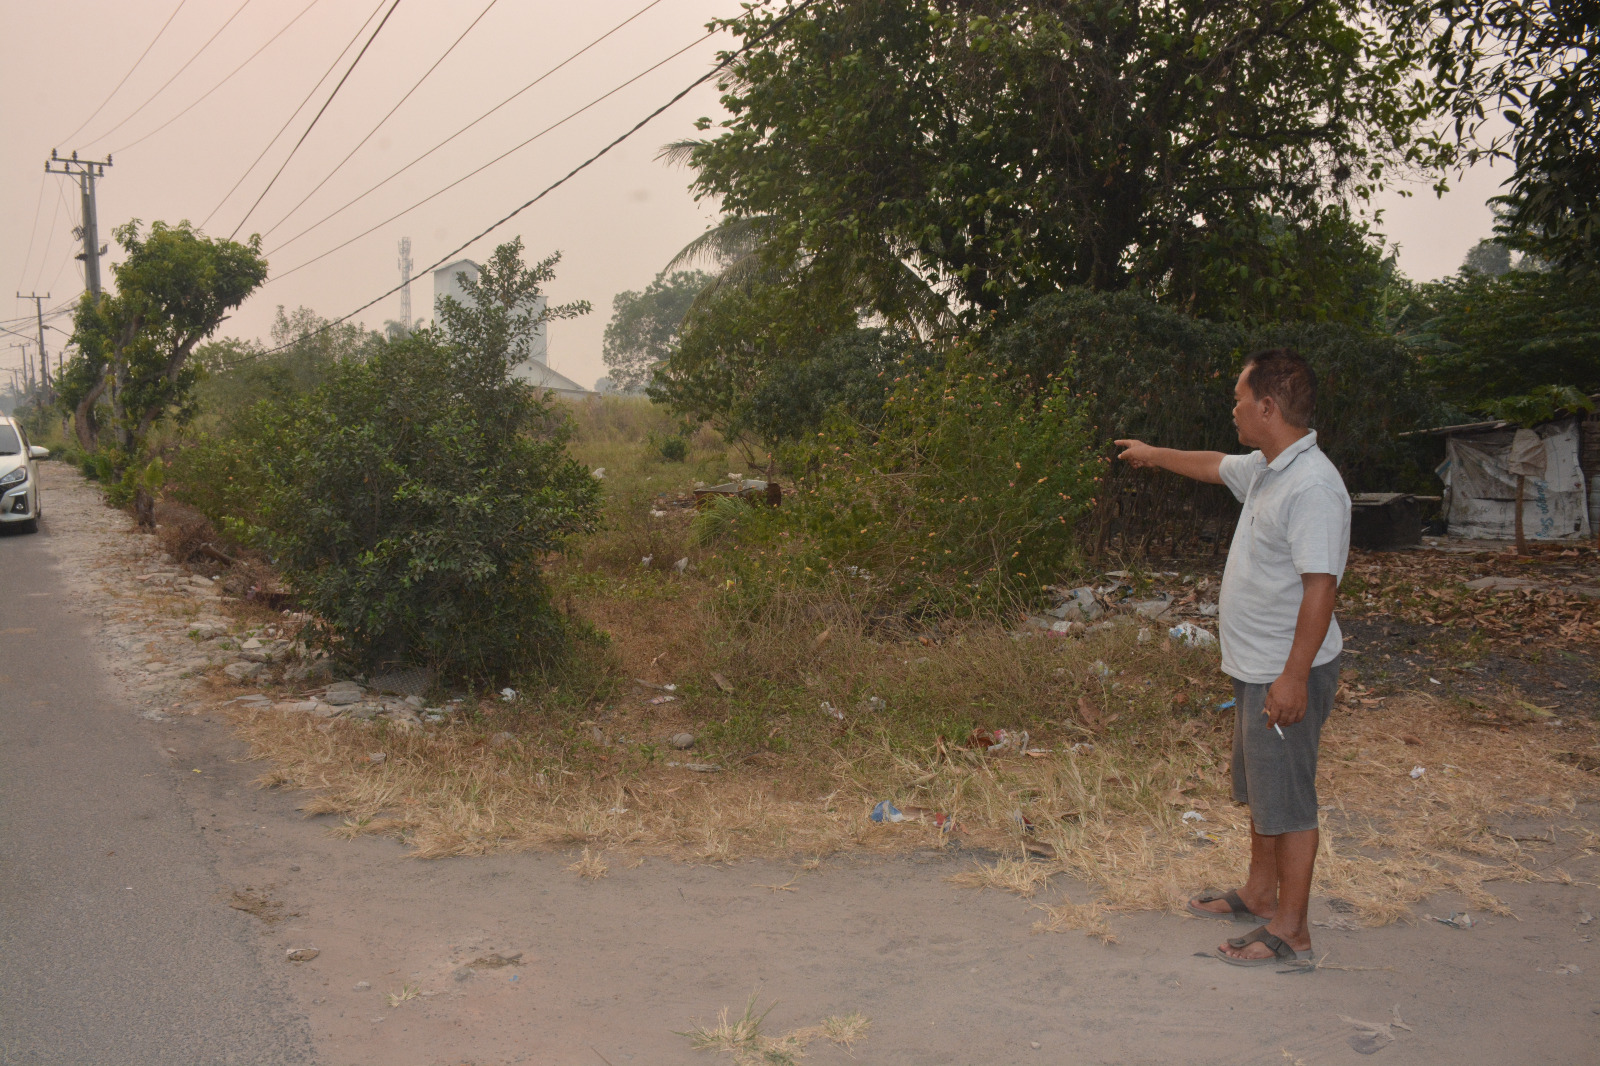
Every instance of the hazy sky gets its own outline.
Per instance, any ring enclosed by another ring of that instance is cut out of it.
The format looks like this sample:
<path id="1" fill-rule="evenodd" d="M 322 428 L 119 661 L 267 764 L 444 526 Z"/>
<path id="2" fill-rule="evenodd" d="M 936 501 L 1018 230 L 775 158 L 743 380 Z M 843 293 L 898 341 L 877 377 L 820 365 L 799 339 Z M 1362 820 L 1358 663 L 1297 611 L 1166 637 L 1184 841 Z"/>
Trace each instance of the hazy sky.
<path id="1" fill-rule="evenodd" d="M 658 0 L 626 26 L 375 192 L 299 237 L 304 231 L 643 8 L 650 0 L 404 0 L 259 205 L 250 211 L 361 44 L 333 62 L 369 16 L 364 41 L 393 0 L 154 0 L 0 0 L 0 25 L 10 46 L 0 81 L 0 276 L 15 290 L 52 294 L 48 306 L 68 304 L 84 286 L 71 229 L 80 221 L 76 183 L 42 172 L 52 148 L 114 162 L 99 186 L 100 240 L 126 219 L 192 220 L 214 236 L 262 232 L 273 277 L 224 323 L 219 333 L 266 339 L 277 305 L 309 307 L 328 318 L 344 314 L 398 283 L 397 242 L 409 235 L 419 280 L 412 284 L 413 315 L 429 315 L 433 290 L 424 268 L 583 161 L 707 70 L 724 38 L 703 39 L 709 18 L 738 12 L 739 0 Z M 644 287 L 670 256 L 715 217 L 687 191 L 688 173 L 654 160 L 662 143 L 693 134 L 696 117 L 719 113 L 714 84 L 698 89 L 566 185 L 460 254 L 482 261 L 496 244 L 520 233 L 531 257 L 562 251 L 552 302 L 588 299 L 592 315 L 550 326 L 550 365 L 586 386 L 604 373 L 600 341 L 616 292 Z M 1384 231 L 1401 246 L 1401 267 L 1417 279 L 1450 273 L 1491 224 L 1485 203 L 1502 175 L 1485 170 L 1468 176 L 1441 201 L 1419 180 L 1413 197 L 1385 196 Z M 388 220 L 688 45 L 688 51 L 418 208 Z M 488 12 L 421 85 L 335 173 L 338 165 L 487 6 Z M 15 301 L 0 325 L 33 337 L 31 301 Z M 358 315 L 371 328 L 400 315 L 397 294 Z M 0 367 L 21 365 L 15 336 L 0 333 Z M 264 50 L 200 103 L 194 103 L 266 43 Z M 48 330 L 45 343 L 55 354 L 67 337 Z M 156 43 L 113 93 L 153 38 Z"/>

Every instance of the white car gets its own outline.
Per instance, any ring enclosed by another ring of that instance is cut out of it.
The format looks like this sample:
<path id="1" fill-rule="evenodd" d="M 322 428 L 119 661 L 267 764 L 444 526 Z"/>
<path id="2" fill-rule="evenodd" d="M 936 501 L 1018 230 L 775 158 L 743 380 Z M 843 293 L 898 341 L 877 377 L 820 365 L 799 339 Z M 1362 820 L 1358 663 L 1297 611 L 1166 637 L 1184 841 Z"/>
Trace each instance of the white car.
<path id="1" fill-rule="evenodd" d="M 23 427 L 10 417 L 0 414 L 0 527 L 16 526 L 25 532 L 37 532 L 41 510 L 36 461 L 48 457 L 49 449 L 29 445 Z"/>

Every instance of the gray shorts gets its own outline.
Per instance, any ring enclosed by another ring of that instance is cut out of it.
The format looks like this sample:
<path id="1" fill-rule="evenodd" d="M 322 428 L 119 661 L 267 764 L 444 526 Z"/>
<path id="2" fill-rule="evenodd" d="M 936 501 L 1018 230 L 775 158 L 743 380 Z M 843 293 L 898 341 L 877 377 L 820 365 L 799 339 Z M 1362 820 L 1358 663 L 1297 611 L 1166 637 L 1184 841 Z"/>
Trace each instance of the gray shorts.
<path id="1" fill-rule="evenodd" d="M 1233 681 L 1236 715 L 1232 760 L 1233 795 L 1236 802 L 1249 805 L 1256 833 L 1273 835 L 1319 828 L 1316 780 L 1320 734 L 1332 708 L 1338 684 L 1340 656 L 1311 670 L 1308 683 L 1308 704 L 1305 718 L 1296 724 L 1281 726 L 1284 735 L 1281 739 L 1269 723 L 1263 707 L 1270 685 Z"/>

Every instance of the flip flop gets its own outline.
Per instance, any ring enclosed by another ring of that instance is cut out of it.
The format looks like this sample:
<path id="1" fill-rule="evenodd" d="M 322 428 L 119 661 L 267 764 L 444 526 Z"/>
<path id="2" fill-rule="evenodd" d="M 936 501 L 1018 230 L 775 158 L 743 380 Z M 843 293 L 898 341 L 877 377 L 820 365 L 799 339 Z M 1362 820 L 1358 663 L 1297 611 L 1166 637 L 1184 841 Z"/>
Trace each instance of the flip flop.
<path id="1" fill-rule="evenodd" d="M 1188 911 L 1193 915 L 1204 918 L 1238 922 L 1265 921 L 1270 920 L 1252 912 L 1243 902 L 1237 890 L 1230 890 L 1220 893 L 1214 889 L 1207 889 L 1186 904 Z M 1196 903 L 1205 903 L 1214 901 L 1222 901 L 1228 903 L 1232 913 L 1216 912 L 1195 906 Z"/>
<path id="2" fill-rule="evenodd" d="M 1239 959 L 1219 950 L 1214 953 L 1214 957 L 1226 963 L 1237 966 L 1250 967 L 1268 965 L 1287 965 L 1295 967 L 1308 968 L 1314 966 L 1314 955 L 1311 950 L 1297 951 L 1280 938 L 1273 934 L 1264 925 L 1241 937 L 1228 939 L 1227 944 L 1236 949 L 1242 949 L 1252 943 L 1260 942 L 1274 953 L 1269 957 Z"/>

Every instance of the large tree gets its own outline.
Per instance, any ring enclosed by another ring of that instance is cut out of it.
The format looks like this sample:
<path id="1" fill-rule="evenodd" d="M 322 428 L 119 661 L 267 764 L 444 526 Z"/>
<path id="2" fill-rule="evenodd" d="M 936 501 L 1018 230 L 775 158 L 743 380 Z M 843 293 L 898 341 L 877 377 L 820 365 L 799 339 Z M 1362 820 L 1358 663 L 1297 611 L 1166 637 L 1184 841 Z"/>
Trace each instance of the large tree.
<path id="1" fill-rule="evenodd" d="M 696 297 L 714 278 L 700 270 L 662 271 L 643 291 L 625 291 L 617 294 L 613 301 L 614 315 L 604 332 L 603 357 L 613 382 L 623 391 L 637 391 L 649 383 L 655 367 L 669 356 L 675 348 L 684 319 Z"/>
<path id="2" fill-rule="evenodd" d="M 723 85 L 729 119 L 691 154 L 699 194 L 717 197 L 734 218 L 764 218 L 769 257 L 819 272 L 841 263 L 891 293 L 908 262 L 972 323 L 1010 318 L 1047 293 L 1073 285 L 1112 290 L 1136 286 L 1186 302 L 1216 306 L 1230 291 L 1255 294 L 1261 248 L 1283 230 L 1317 235 L 1349 230 L 1348 201 L 1369 197 L 1396 162 L 1433 162 L 1435 145 L 1412 135 L 1431 99 L 1415 79 L 1420 31 L 1402 19 L 1388 26 L 1366 0 L 1179 0 L 1161 4 L 1098 0 L 817 0 L 802 11 L 764 0 L 719 24 L 747 43 Z M 1346 240 L 1316 236 L 1300 245 L 1345 255 Z M 1271 263 L 1275 284 L 1300 284 Z M 1239 271 L 1215 270 L 1232 259 Z"/>
<path id="3" fill-rule="evenodd" d="M 190 358 L 196 347 L 266 278 L 267 266 L 255 235 L 246 243 L 204 237 L 186 221 L 173 226 L 157 221 L 144 236 L 136 219 L 114 230 L 127 258 L 113 266 L 115 293 L 83 297 L 76 312 L 73 341 L 79 351 L 64 377 L 62 397 L 74 410 L 78 442 L 88 452 L 101 444 L 97 410 L 103 398 L 110 398 L 110 431 L 116 448 L 118 473 L 140 455 L 145 440 L 156 423 L 170 415 L 184 416 L 191 411 L 192 391 L 201 368 Z"/>
<path id="4" fill-rule="evenodd" d="M 1442 105 L 1452 114 L 1466 162 L 1485 156 L 1511 160 L 1513 169 L 1501 201 L 1504 211 L 1496 228 L 1516 246 L 1572 272 L 1590 273 L 1600 267 L 1600 62 L 1595 45 L 1600 39 L 1600 5 L 1587 0 L 1400 0 L 1396 4 L 1431 32 L 1431 60 Z M 1491 123 L 1497 116 L 1506 122 L 1502 132 Z"/>

